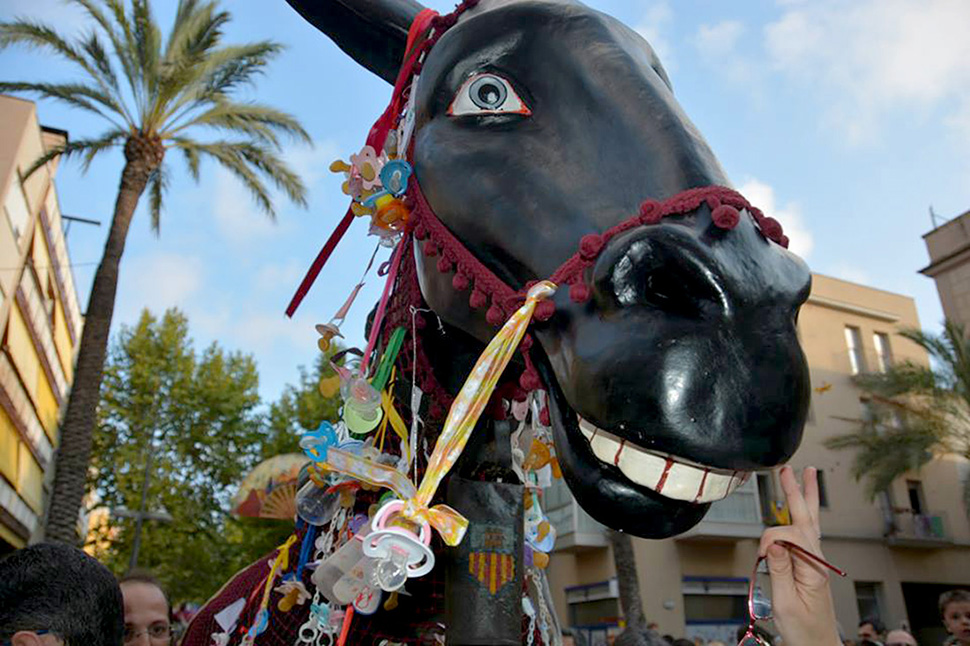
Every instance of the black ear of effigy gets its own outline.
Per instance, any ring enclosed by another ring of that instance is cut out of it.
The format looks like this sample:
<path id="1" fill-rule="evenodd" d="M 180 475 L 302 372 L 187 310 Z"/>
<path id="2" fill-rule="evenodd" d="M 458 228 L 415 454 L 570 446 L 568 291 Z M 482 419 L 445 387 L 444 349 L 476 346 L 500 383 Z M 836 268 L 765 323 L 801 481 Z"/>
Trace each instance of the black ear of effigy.
<path id="1" fill-rule="evenodd" d="M 361 65 L 390 83 L 394 84 L 404 53 L 409 29 L 414 19 L 424 7 L 414 0 L 286 0 L 305 19 L 326 35 L 346 53 Z"/>

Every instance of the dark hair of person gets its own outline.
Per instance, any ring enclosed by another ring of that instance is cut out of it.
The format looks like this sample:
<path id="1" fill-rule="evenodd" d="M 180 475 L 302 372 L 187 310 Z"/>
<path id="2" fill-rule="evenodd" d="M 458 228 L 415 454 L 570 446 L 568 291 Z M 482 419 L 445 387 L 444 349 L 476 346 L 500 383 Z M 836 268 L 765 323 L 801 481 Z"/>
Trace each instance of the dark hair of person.
<path id="1" fill-rule="evenodd" d="M 46 630 L 63 640 L 66 646 L 121 646 L 123 637 L 124 617 L 122 595 L 118 584 L 111 572 L 92 557 L 72 546 L 54 543 L 41 543 L 18 550 L 0 560 L 0 642 L 8 640 L 17 632 Z"/>
<path id="2" fill-rule="evenodd" d="M 970 603 L 970 591 L 963 589 L 953 589 L 945 592 L 941 594 L 938 601 L 938 605 L 941 618 L 943 618 L 948 605 L 952 603 L 958 603 L 962 602 L 966 603 Z"/>
<path id="3" fill-rule="evenodd" d="M 871 625 L 876 633 L 880 635 L 885 634 L 885 626 L 879 618 L 875 617 L 869 617 L 863 619 L 859 622 L 858 627 L 862 628 L 861 627 L 867 624 Z"/>

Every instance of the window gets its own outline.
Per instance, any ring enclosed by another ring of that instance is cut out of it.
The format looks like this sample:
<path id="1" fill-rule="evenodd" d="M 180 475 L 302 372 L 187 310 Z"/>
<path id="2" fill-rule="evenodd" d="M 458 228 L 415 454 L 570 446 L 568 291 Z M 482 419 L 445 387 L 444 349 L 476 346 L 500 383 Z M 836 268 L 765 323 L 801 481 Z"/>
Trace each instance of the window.
<path id="1" fill-rule="evenodd" d="M 879 582 L 873 582 L 855 581 L 855 587 L 856 597 L 860 620 L 871 619 L 882 619 L 882 605 L 881 601 L 882 593 L 882 584 Z"/>
<path id="2" fill-rule="evenodd" d="M 10 187 L 3 205 L 3 209 L 14 234 L 14 238 L 19 242 L 29 226 L 30 218 L 30 213 L 28 205 L 20 186 L 16 185 Z"/>
<path id="3" fill-rule="evenodd" d="M 593 584 L 570 587 L 566 589 L 566 598 L 569 609 L 569 625 L 576 627 L 588 627 L 618 624 L 620 615 L 617 580 L 613 579 Z"/>
<path id="4" fill-rule="evenodd" d="M 917 480 L 906 480 L 909 503 L 912 513 L 920 515 L 924 514 L 925 506 L 925 502 L 921 485 L 921 482 Z"/>
<path id="5" fill-rule="evenodd" d="M 817 479 L 819 494 L 819 503 L 821 508 L 829 508 L 829 503 L 826 486 L 825 473 L 821 468 L 817 472 Z"/>
<path id="6" fill-rule="evenodd" d="M 890 346 L 889 335 L 885 333 L 877 333 L 873 334 L 873 339 L 877 357 L 879 370 L 881 372 L 886 372 L 892 364 L 892 355 Z"/>
<path id="7" fill-rule="evenodd" d="M 857 375 L 865 371 L 865 364 L 862 349 L 861 334 L 859 328 L 851 326 L 846 326 L 845 331 L 845 336 L 850 363 L 851 375 Z"/>

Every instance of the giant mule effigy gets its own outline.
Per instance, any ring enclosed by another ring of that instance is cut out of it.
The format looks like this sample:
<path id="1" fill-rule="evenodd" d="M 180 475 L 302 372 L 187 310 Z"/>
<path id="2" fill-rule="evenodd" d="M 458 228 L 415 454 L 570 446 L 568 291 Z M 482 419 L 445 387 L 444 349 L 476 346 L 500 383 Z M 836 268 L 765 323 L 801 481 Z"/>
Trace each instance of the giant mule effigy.
<path id="1" fill-rule="evenodd" d="M 321 389 L 344 397 L 342 420 L 307 433 L 300 442 L 313 462 L 298 495 L 297 531 L 287 544 L 232 579 L 206 606 L 189 629 L 185 644 L 470 644 L 559 643 L 559 632 L 544 573 L 556 531 L 542 510 L 542 490 L 560 475 L 583 509 L 606 526 L 650 539 L 676 536 L 700 522 L 711 503 L 729 495 L 754 471 L 783 463 L 798 447 L 807 410 L 810 380 L 794 324 L 811 282 L 805 263 L 790 253 L 781 226 L 732 189 L 713 153 L 679 106 L 655 52 L 637 33 L 608 16 L 569 0 L 464 0 L 452 14 L 439 15 L 410 0 L 287 0 L 359 64 L 394 85 L 390 101 L 358 153 L 331 168 L 343 174 L 352 205 L 329 238 L 289 308 L 292 314 L 349 225 L 364 220 L 390 256 L 378 271 L 387 284 L 369 323 L 367 349 L 338 358 Z M 320 326 L 322 349 L 336 336 L 356 291 L 330 322 Z"/>

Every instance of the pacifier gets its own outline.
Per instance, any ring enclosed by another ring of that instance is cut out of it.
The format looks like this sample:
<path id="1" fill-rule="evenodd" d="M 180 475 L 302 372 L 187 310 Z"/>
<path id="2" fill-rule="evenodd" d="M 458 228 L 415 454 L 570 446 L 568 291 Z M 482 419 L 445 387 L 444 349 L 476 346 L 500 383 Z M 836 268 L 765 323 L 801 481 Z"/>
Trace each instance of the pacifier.
<path id="1" fill-rule="evenodd" d="M 381 395 L 365 378 L 347 367 L 332 364 L 340 378 L 341 382 L 340 390 L 344 403 L 342 417 L 349 431 L 357 435 L 363 435 L 369 433 L 377 427 L 383 416 L 383 411 L 381 407 Z"/>
<path id="2" fill-rule="evenodd" d="M 384 504 L 375 515 L 373 521 L 374 531 L 363 538 L 362 550 L 364 555 L 376 559 L 372 566 L 372 576 L 381 589 L 390 592 L 401 589 L 408 578 L 421 577 L 431 571 L 435 562 L 434 555 L 429 547 L 431 535 L 430 526 L 427 522 L 417 523 L 401 517 L 399 512 L 404 508 L 404 502 L 396 499 Z M 411 529 L 417 529 L 417 534 Z"/>

